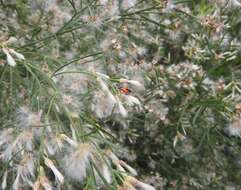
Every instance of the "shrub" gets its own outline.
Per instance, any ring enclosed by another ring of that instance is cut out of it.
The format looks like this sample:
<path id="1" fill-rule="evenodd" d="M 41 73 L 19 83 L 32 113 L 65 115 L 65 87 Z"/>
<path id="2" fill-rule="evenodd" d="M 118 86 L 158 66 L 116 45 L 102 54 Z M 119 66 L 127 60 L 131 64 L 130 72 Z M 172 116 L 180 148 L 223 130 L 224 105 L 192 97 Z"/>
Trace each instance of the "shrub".
<path id="1" fill-rule="evenodd" d="M 240 41 L 241 31 L 241 3 L 237 0 L 203 0 L 199 1 L 191 0 L 155 0 L 151 1 L 133 0 L 55 0 L 43 1 L 21 0 L 11 1 L 1 0 L 0 5 L 1 9 L 0 48 L 0 119 L 0 176 L 2 189 L 92 189 L 146 190 L 159 189 L 240 189 L 240 154 L 241 114 L 239 69 L 241 45 Z"/>

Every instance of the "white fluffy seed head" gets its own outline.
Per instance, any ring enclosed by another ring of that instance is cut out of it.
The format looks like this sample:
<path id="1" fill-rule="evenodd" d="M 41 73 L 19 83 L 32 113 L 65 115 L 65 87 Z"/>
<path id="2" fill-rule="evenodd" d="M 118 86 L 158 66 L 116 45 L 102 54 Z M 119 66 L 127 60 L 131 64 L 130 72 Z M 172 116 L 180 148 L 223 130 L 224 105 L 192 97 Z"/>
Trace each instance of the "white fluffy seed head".
<path id="1" fill-rule="evenodd" d="M 100 91 L 96 91 L 93 97 L 93 99 L 91 105 L 91 109 L 95 114 L 98 118 L 104 118 L 109 117 L 112 113 L 116 104 L 116 100 L 112 93 L 105 94 L 107 93 Z"/>
<path id="2" fill-rule="evenodd" d="M 138 100 L 139 99 L 135 97 L 130 95 L 124 95 L 123 93 L 122 97 L 124 98 L 125 102 L 128 106 L 138 106 L 136 107 L 140 110 L 142 110 L 141 102 Z"/>
<path id="3" fill-rule="evenodd" d="M 127 111 L 120 100 L 117 98 L 115 99 L 117 99 L 116 110 L 115 108 L 115 113 L 119 114 L 124 118 L 126 118 L 128 116 L 128 112 Z"/>
<path id="4" fill-rule="evenodd" d="M 86 171 L 89 166 L 91 157 L 92 157 L 92 148 L 90 144 L 88 143 L 83 143 L 81 144 L 64 158 L 64 169 L 65 173 L 68 177 L 77 181 L 82 182 L 83 180 L 86 176 Z"/>
<path id="5" fill-rule="evenodd" d="M 29 151 L 29 152 L 33 151 L 34 146 L 33 145 L 33 133 L 29 131 L 23 131 L 12 141 L 7 143 L 1 155 L 1 159 L 7 161 L 11 160 L 13 155 L 14 155 L 17 157 L 21 157 L 22 152 Z"/>
<path id="6" fill-rule="evenodd" d="M 134 7 L 137 1 L 135 0 L 123 0 L 122 4 L 122 8 L 124 9 L 128 9 Z"/>
<path id="7" fill-rule="evenodd" d="M 99 156 L 95 156 L 93 161 L 94 161 L 95 164 L 97 168 L 98 169 L 94 168 L 94 172 L 96 180 L 98 185 L 101 186 L 103 185 L 103 181 L 107 182 L 109 185 L 112 181 L 112 177 L 110 169 L 105 161 L 101 159 L 101 160 L 97 157 Z"/>
<path id="8" fill-rule="evenodd" d="M 19 190 L 20 188 L 20 186 L 31 185 L 32 183 L 32 178 L 34 178 L 35 167 L 33 155 L 29 153 L 25 154 L 20 162 L 17 166 L 16 168 L 17 172 L 16 177 L 13 183 L 12 188 L 14 190 Z"/>
<path id="9" fill-rule="evenodd" d="M 230 125 L 225 129 L 227 133 L 231 136 L 241 137 L 241 119 L 234 119 Z"/>
<path id="10" fill-rule="evenodd" d="M 27 107 L 23 106 L 19 108 L 16 115 L 16 119 L 17 125 L 21 127 L 22 128 L 26 128 L 24 129 L 31 127 L 39 127 L 43 125 L 42 121 L 41 123 L 42 112 L 43 111 L 41 111 L 37 113 L 31 112 Z"/>
<path id="11" fill-rule="evenodd" d="M 0 147 L 3 146 L 4 146 L 11 142 L 13 138 L 13 133 L 14 129 L 12 128 L 8 128 L 3 130 L 2 130 L 0 134 L 1 134 L 0 137 Z"/>

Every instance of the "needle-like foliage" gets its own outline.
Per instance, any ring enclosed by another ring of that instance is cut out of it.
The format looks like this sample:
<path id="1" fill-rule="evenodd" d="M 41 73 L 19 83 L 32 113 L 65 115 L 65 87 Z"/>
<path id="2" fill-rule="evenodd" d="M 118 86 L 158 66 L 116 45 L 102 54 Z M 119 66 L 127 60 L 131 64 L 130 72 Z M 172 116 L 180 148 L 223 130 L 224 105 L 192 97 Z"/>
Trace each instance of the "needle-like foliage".
<path id="1" fill-rule="evenodd" d="M 241 152 L 240 148 L 241 126 L 241 82 L 240 78 L 241 30 L 241 2 L 236 0 L 72 0 L 0 0 L 0 179 L 1 189 L 28 190 L 80 189 L 91 190 L 105 189 L 110 190 L 197 189 L 214 189 L 239 190 L 241 185 Z"/>

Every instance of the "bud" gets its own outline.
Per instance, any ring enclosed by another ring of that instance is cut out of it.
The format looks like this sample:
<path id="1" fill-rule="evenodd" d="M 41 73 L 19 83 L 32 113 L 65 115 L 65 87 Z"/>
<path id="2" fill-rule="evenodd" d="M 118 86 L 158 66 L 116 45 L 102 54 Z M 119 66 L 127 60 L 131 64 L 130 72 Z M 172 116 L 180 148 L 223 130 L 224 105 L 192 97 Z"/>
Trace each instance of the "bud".
<path id="1" fill-rule="evenodd" d="M 45 156 L 44 161 L 45 165 L 51 169 L 54 174 L 56 179 L 62 184 L 64 181 L 64 177 L 60 172 L 55 166 L 51 160 L 46 157 Z"/>

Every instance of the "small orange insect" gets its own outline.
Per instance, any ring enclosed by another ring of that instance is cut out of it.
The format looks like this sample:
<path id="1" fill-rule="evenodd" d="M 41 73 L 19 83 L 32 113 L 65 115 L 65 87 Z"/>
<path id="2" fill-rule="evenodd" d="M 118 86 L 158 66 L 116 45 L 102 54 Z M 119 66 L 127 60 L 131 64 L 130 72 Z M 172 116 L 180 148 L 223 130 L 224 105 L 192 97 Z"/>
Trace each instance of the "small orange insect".
<path id="1" fill-rule="evenodd" d="M 128 88 L 124 87 L 119 87 L 119 91 L 124 94 L 126 95 L 130 93 L 132 91 Z"/>

